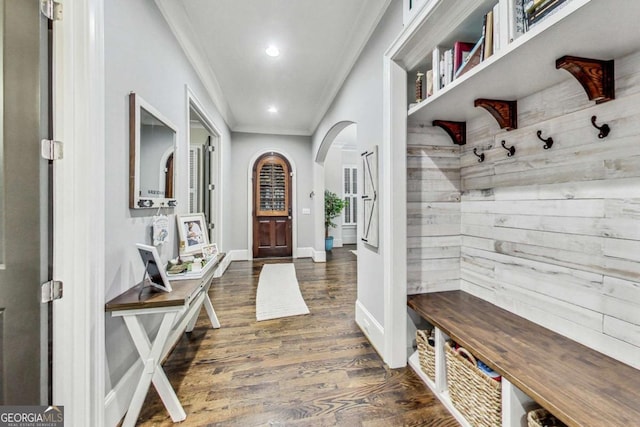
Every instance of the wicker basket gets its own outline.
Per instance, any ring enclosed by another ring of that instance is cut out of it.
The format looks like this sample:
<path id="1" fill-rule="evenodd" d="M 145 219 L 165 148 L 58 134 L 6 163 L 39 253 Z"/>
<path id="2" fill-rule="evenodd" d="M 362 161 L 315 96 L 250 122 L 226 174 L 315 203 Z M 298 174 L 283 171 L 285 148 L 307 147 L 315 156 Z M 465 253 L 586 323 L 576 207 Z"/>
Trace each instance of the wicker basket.
<path id="1" fill-rule="evenodd" d="M 473 427 L 492 427 L 501 426 L 502 421 L 501 412 L 501 383 L 492 379 L 476 366 L 475 359 L 468 351 L 461 349 L 456 350 L 451 347 L 451 342 L 446 342 L 445 347 L 449 395 L 454 406 Z M 467 360 L 460 353 L 465 354 L 471 361 Z"/>
<path id="2" fill-rule="evenodd" d="M 551 414 L 546 410 L 542 408 L 533 410 L 528 413 L 527 416 L 528 427 L 566 427 L 566 425 L 557 419 Z"/>
<path id="3" fill-rule="evenodd" d="M 428 377 L 430 379 L 435 382 L 435 352 L 434 347 L 429 344 L 428 339 L 431 331 L 417 330 L 416 335 L 416 339 L 418 350 L 420 366 L 422 370 Z"/>

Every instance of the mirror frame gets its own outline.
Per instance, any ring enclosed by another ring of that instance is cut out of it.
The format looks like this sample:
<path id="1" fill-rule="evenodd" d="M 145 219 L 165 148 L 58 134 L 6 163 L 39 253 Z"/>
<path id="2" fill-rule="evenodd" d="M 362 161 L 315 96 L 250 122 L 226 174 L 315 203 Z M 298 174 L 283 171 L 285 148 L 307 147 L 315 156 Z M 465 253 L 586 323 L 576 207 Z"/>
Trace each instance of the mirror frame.
<path id="1" fill-rule="evenodd" d="M 140 141 L 141 109 L 145 110 L 169 128 L 174 131 L 173 152 L 174 158 L 173 163 L 177 165 L 176 160 L 178 133 L 178 129 L 169 120 L 133 91 L 129 95 L 129 185 L 129 208 L 134 209 L 168 207 L 173 207 L 177 206 L 177 201 L 175 195 L 176 187 L 176 179 L 175 166 L 173 176 L 173 197 L 169 198 L 165 197 L 140 197 Z"/>

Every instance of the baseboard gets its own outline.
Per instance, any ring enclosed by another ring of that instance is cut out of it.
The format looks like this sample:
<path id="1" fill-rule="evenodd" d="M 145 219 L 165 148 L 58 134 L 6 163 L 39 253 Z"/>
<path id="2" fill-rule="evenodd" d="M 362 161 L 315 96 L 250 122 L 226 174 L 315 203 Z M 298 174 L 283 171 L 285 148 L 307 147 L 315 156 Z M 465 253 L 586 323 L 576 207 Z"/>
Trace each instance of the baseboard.
<path id="1" fill-rule="evenodd" d="M 227 253 L 216 268 L 214 274 L 214 278 L 217 278 L 222 276 L 232 261 L 230 256 Z"/>
<path id="2" fill-rule="evenodd" d="M 249 251 L 247 250 L 230 250 L 227 254 L 228 259 L 229 257 L 229 263 L 233 261 L 246 261 L 251 259 L 249 256 Z"/>
<path id="3" fill-rule="evenodd" d="M 360 328 L 369 340 L 374 348 L 384 360 L 384 328 L 379 323 L 358 300 L 356 303 L 356 322 Z"/>
<path id="4" fill-rule="evenodd" d="M 132 398 L 142 371 L 143 366 L 141 361 L 137 360 L 135 364 L 130 368 L 116 385 L 105 397 L 105 426 L 108 427 L 116 426 L 122 420 L 126 413 Z"/>
<path id="5" fill-rule="evenodd" d="M 312 258 L 314 262 L 326 262 L 326 251 L 319 251 L 313 250 L 313 253 Z"/>
<path id="6" fill-rule="evenodd" d="M 296 248 L 296 258 L 312 258 L 313 256 L 314 249 L 311 247 L 304 247 L 300 248 Z"/>

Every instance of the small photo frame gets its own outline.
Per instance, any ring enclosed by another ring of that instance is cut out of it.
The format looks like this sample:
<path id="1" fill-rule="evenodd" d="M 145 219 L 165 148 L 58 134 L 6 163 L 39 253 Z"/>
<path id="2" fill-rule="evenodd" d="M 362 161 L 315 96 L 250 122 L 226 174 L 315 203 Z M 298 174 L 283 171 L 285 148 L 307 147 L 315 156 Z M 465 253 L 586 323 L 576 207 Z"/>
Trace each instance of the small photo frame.
<path id="1" fill-rule="evenodd" d="M 192 255 L 201 254 L 204 247 L 209 245 L 208 232 L 206 221 L 203 213 L 194 213 L 192 214 L 178 214 L 176 215 L 179 240 L 179 248 L 180 255 Z"/>
<path id="2" fill-rule="evenodd" d="M 216 243 L 211 243 L 213 244 L 203 246 L 202 251 L 203 258 L 208 260 L 216 257 L 218 253 L 218 248 Z"/>

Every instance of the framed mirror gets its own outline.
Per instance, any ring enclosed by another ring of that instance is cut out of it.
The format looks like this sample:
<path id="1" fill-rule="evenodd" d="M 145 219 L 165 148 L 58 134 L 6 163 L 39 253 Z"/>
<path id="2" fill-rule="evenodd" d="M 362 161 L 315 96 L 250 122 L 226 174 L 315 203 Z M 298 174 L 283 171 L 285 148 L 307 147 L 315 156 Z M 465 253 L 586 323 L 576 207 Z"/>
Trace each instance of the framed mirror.
<path id="1" fill-rule="evenodd" d="M 174 207 L 177 203 L 175 196 L 175 175 L 174 171 L 176 163 L 175 157 L 177 140 L 177 128 L 167 119 L 138 95 L 132 92 L 129 96 L 130 138 L 130 195 L 129 200 L 130 208 L 136 209 L 143 208 Z"/>

